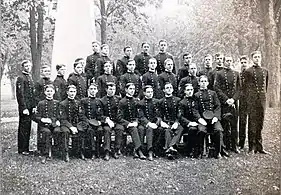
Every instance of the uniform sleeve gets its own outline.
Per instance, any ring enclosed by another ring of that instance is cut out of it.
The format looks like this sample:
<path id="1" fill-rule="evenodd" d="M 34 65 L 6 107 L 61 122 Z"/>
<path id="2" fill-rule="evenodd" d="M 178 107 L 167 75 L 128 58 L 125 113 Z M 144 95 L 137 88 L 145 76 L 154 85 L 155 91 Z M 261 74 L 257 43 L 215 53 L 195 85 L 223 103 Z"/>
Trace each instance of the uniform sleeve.
<path id="1" fill-rule="evenodd" d="M 44 108 L 43 107 L 41 103 L 40 105 L 40 101 L 37 106 L 36 112 L 35 115 L 35 121 L 40 125 L 42 125 L 41 118 L 42 120 L 42 113 L 44 112 Z"/>
<path id="2" fill-rule="evenodd" d="M 19 110 L 20 112 L 26 109 L 27 109 L 25 97 L 24 99 L 24 82 L 22 77 L 18 77 L 16 81 L 16 93 L 17 101 L 19 106 Z"/>
<path id="3" fill-rule="evenodd" d="M 100 97 L 101 99 L 102 91 L 102 76 L 100 76 L 97 78 L 97 82 L 96 80 L 98 90 L 97 97 Z"/>
<path id="4" fill-rule="evenodd" d="M 103 72 L 102 68 L 103 70 L 103 60 L 101 59 L 97 59 L 95 67 L 95 76 L 94 74 L 95 78 L 97 78 L 102 75 L 102 70 Z"/>
<path id="5" fill-rule="evenodd" d="M 118 107 L 117 119 L 118 123 L 120 123 L 126 126 L 129 124 L 129 121 L 125 120 L 124 117 L 124 111 L 125 107 L 124 109 L 125 103 L 124 105 L 122 101 L 120 101 Z"/>
<path id="6" fill-rule="evenodd" d="M 94 68 L 91 63 L 91 56 L 88 56 L 86 60 L 85 71 L 87 78 L 88 79 L 89 79 L 93 78 L 94 74 L 94 70 L 95 72 Z"/>
<path id="7" fill-rule="evenodd" d="M 216 74 L 216 79 L 215 79 L 216 81 L 214 85 L 214 89 L 217 94 L 217 95 L 219 99 L 222 104 L 225 104 L 226 102 L 229 98 L 226 94 L 222 91 L 220 86 L 225 85 L 225 83 L 223 83 L 222 78 L 223 77 L 219 74 Z"/>
<path id="8" fill-rule="evenodd" d="M 196 121 L 198 121 L 201 117 L 199 110 L 200 104 L 200 100 L 198 96 L 196 94 L 194 97 L 194 104 L 195 104 L 193 108 L 193 113 Z"/>
<path id="9" fill-rule="evenodd" d="M 142 108 L 142 106 L 140 102 L 138 105 L 137 103 L 138 117 L 138 118 L 140 122 L 143 126 L 145 126 L 150 122 L 145 116 L 145 114 Z"/>
<path id="10" fill-rule="evenodd" d="M 61 126 L 65 126 L 69 128 L 72 127 L 74 126 L 67 120 L 68 116 L 67 117 L 66 109 L 63 103 L 62 105 L 60 102 L 59 106 L 60 118 Z"/>
<path id="11" fill-rule="evenodd" d="M 184 127 L 188 125 L 191 121 L 184 117 L 185 110 L 185 106 L 183 102 L 180 102 L 179 105 L 178 112 L 178 116 L 180 124 Z"/>
<path id="12" fill-rule="evenodd" d="M 186 83 L 186 79 L 184 78 L 182 78 L 179 83 L 178 86 L 178 97 L 181 97 L 181 99 L 184 95 L 184 86 Z"/>
<path id="13" fill-rule="evenodd" d="M 240 81 L 241 77 L 240 79 L 240 75 L 237 71 L 236 73 L 236 85 L 235 92 L 233 96 L 233 99 L 236 101 L 239 99 L 240 93 L 241 82 Z"/>
<path id="14" fill-rule="evenodd" d="M 221 119 L 221 105 L 216 92 L 215 91 L 213 96 L 214 106 L 214 113 L 215 117 L 217 117 L 220 121 Z"/>
<path id="15" fill-rule="evenodd" d="M 120 94 L 123 96 L 125 96 L 126 92 L 125 94 L 125 90 L 126 80 L 125 75 L 123 75 L 120 77 L 119 84 Z"/>

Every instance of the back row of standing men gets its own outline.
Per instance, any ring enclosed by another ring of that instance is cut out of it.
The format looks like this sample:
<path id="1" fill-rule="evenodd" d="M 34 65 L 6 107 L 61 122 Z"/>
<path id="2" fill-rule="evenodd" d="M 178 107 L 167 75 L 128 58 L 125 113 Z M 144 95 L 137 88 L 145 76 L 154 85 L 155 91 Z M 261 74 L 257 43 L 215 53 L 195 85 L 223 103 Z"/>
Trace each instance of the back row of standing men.
<path id="1" fill-rule="evenodd" d="M 124 47 L 125 56 L 117 62 L 117 66 L 108 58 L 109 50 L 108 45 L 101 45 L 97 42 L 92 43 L 94 53 L 87 57 L 85 68 L 83 58 L 78 58 L 74 64 L 74 72 L 69 75 L 68 80 L 64 80 L 65 65 L 57 65 L 58 76 L 53 83 L 50 79 L 50 67 L 42 66 L 42 78 L 34 84 L 25 66 L 30 63 L 26 60 L 22 65 L 24 71 L 17 81 L 17 94 L 20 116 L 18 148 L 20 154 L 28 151 L 28 144 L 30 128 L 30 119 L 32 108 L 37 107 L 36 117 L 42 132 L 47 131 L 47 135 L 56 130 L 64 135 L 64 139 L 59 138 L 55 141 L 60 145 L 64 145 L 66 159 L 68 159 L 68 147 L 66 143 L 68 139 L 68 133 L 75 133 L 78 129 L 81 135 L 79 140 L 82 157 L 85 146 L 84 139 L 90 137 L 91 148 L 97 152 L 100 145 L 100 136 L 104 136 L 105 159 L 109 160 L 110 142 L 110 133 L 114 128 L 116 136 L 116 143 L 113 155 L 116 159 L 121 143 L 121 132 L 125 130 L 131 134 L 136 153 L 141 159 L 145 158 L 141 148 L 145 135 L 147 140 L 149 159 L 152 159 L 153 146 L 162 145 L 157 142 L 159 132 L 163 132 L 165 139 L 163 149 L 169 157 L 176 151 L 174 147 L 179 140 L 183 132 L 188 132 L 189 136 L 188 155 L 202 156 L 204 137 L 206 133 L 210 133 L 215 147 L 215 157 L 219 158 L 220 154 L 228 156 L 224 149 L 239 152 L 237 145 L 244 149 L 246 118 L 249 114 L 249 128 L 248 132 L 249 146 L 249 152 L 267 153 L 263 150 L 261 135 L 265 106 L 265 96 L 268 80 L 268 71 L 261 67 L 261 52 L 255 52 L 251 55 L 254 65 L 246 70 L 248 61 L 247 56 L 241 56 L 240 60 L 242 67 L 241 73 L 232 70 L 232 58 L 219 53 L 215 55 L 216 68 L 212 69 L 212 55 L 205 55 L 204 69 L 197 73 L 197 65 L 192 62 L 192 55 L 188 53 L 183 55 L 184 65 L 180 67 L 176 76 L 174 63 L 172 55 L 166 52 L 167 43 L 164 39 L 159 42 L 160 51 L 155 57 L 149 56 L 149 43 L 142 43 L 143 51 L 132 59 L 132 47 Z M 46 118 L 56 115 L 53 109 L 58 110 L 57 124 L 52 120 L 46 122 Z M 52 106 L 48 105 L 48 95 L 57 100 Z M 238 145 L 238 112 L 240 116 L 239 143 Z M 46 149 L 51 144 L 45 140 Z M 97 137 L 95 145 L 93 136 Z M 52 82 L 55 87 L 49 87 Z M 53 130 L 49 130 L 52 125 Z"/>

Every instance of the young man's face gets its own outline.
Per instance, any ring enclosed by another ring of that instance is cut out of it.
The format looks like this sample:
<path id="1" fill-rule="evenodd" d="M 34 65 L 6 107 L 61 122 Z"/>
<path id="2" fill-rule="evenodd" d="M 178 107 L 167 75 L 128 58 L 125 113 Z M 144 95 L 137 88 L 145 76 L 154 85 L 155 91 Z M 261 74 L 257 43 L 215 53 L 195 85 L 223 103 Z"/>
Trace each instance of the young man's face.
<path id="1" fill-rule="evenodd" d="M 164 91 L 165 95 L 171 95 L 173 92 L 173 88 L 172 84 L 166 84 L 164 88 Z"/>
<path id="2" fill-rule="evenodd" d="M 55 91 L 52 87 L 49 87 L 45 89 L 44 93 L 47 99 L 53 99 L 53 98 Z"/>
<path id="3" fill-rule="evenodd" d="M 197 72 L 197 68 L 196 64 L 193 63 L 189 65 L 189 72 L 192 76 L 196 76 Z"/>
<path id="4" fill-rule="evenodd" d="M 129 63 L 128 61 L 127 68 L 128 70 L 132 72 L 134 72 L 135 68 L 136 64 L 135 66 L 135 61 L 130 61 Z"/>
<path id="5" fill-rule="evenodd" d="M 100 45 L 97 43 L 92 43 L 92 46 L 93 52 L 99 53 L 100 51 Z"/>
<path id="6" fill-rule="evenodd" d="M 242 72 L 247 69 L 248 65 L 248 61 L 246 59 L 242 59 L 240 62 L 241 66 L 241 70 Z"/>
<path id="7" fill-rule="evenodd" d="M 116 86 L 108 86 L 106 90 L 107 94 L 107 96 L 109 96 L 110 97 L 115 95 L 116 90 Z"/>
<path id="8" fill-rule="evenodd" d="M 166 71 L 171 72 L 172 72 L 173 68 L 173 61 L 172 60 L 168 60 L 165 64 L 165 66 L 164 66 Z"/>
<path id="9" fill-rule="evenodd" d="M 76 89 L 71 87 L 71 88 L 68 89 L 67 94 L 69 99 L 74 99 L 76 95 L 77 91 Z"/>
<path id="10" fill-rule="evenodd" d="M 233 63 L 233 61 L 232 57 L 225 57 L 225 63 L 224 64 L 226 68 L 231 68 Z"/>
<path id="11" fill-rule="evenodd" d="M 224 57 L 223 55 L 220 55 L 216 57 L 217 68 L 218 67 L 223 67 L 223 63 Z"/>
<path id="12" fill-rule="evenodd" d="M 107 55 L 108 57 L 109 53 L 109 47 L 108 46 L 104 46 L 101 51 L 102 53 Z"/>
<path id="13" fill-rule="evenodd" d="M 134 85 L 130 85 L 129 87 L 125 89 L 127 94 L 131 96 L 133 96 L 135 92 L 135 86 Z"/>
<path id="14" fill-rule="evenodd" d="M 261 54 L 255 54 L 251 57 L 253 58 L 253 63 L 260 66 L 261 64 Z"/>
<path id="15" fill-rule="evenodd" d="M 124 51 L 125 55 L 126 56 L 131 57 L 132 55 L 132 48 L 126 48 L 125 53 Z"/>
<path id="16" fill-rule="evenodd" d="M 167 48 L 167 42 L 162 41 L 162 42 L 159 43 L 159 47 L 161 52 L 166 52 Z"/>
<path id="17" fill-rule="evenodd" d="M 96 95 L 98 91 L 98 90 L 97 86 L 93 85 L 90 85 L 88 89 L 88 94 L 93 97 L 96 97 Z"/>
<path id="18" fill-rule="evenodd" d="M 208 79 L 206 77 L 202 77 L 201 79 L 200 77 L 199 84 L 200 88 L 203 89 L 207 89 L 207 88 L 209 84 Z"/>
<path id="19" fill-rule="evenodd" d="M 150 86 L 148 89 L 147 87 L 144 94 L 146 99 L 151 99 L 153 96 L 153 90 Z"/>
<path id="20" fill-rule="evenodd" d="M 22 67 L 24 72 L 30 73 L 32 69 L 32 65 L 31 62 L 29 62 L 25 63 Z"/>
<path id="21" fill-rule="evenodd" d="M 188 65 L 192 62 L 192 58 L 193 59 L 191 54 L 187 54 L 189 55 L 184 56 L 184 60 L 185 64 L 189 64 Z"/>
<path id="22" fill-rule="evenodd" d="M 83 66 L 80 62 L 79 65 L 78 63 L 74 69 L 75 72 L 80 75 L 81 74 L 83 73 Z"/>
<path id="23" fill-rule="evenodd" d="M 206 56 L 204 60 L 205 67 L 207 68 L 211 68 L 212 66 L 212 57 L 210 56 Z"/>
<path id="24" fill-rule="evenodd" d="M 150 61 L 149 59 L 149 64 L 148 65 L 149 69 L 155 71 L 157 66 L 157 61 L 153 59 L 151 59 Z"/>
<path id="25" fill-rule="evenodd" d="M 148 45 L 147 43 L 143 45 L 142 48 L 144 53 L 148 53 L 150 48 L 149 43 Z"/>
<path id="26" fill-rule="evenodd" d="M 186 97 L 191 97 L 193 95 L 194 91 L 194 90 L 192 85 L 189 85 L 185 87 L 185 92 L 184 90 Z"/>
<path id="27" fill-rule="evenodd" d="M 43 78 L 50 78 L 51 76 L 51 69 L 48 67 L 47 67 L 43 69 L 42 68 L 41 75 Z"/>
<path id="28" fill-rule="evenodd" d="M 63 66 L 57 71 L 58 73 L 58 75 L 60 75 L 64 76 L 66 71 L 66 67 L 64 66 Z"/>
<path id="29" fill-rule="evenodd" d="M 104 64 L 104 72 L 108 74 L 111 74 L 113 68 L 111 63 L 108 62 Z"/>

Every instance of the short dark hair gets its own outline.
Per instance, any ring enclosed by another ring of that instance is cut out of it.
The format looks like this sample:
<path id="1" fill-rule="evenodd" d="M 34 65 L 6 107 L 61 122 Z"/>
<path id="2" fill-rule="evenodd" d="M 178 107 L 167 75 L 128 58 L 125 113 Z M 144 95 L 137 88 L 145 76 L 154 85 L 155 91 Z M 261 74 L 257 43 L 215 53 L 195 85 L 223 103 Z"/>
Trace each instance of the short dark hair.
<path id="1" fill-rule="evenodd" d="M 261 55 L 261 52 L 259 51 L 255 51 L 251 53 L 251 57 L 253 57 L 253 55 L 257 54 Z"/>
<path id="2" fill-rule="evenodd" d="M 44 91 L 48 88 L 53 88 L 51 89 L 55 90 L 55 88 L 53 84 L 48 84 L 44 86 Z"/>
<path id="3" fill-rule="evenodd" d="M 70 88 L 74 88 L 77 89 L 76 86 L 71 84 L 72 85 L 68 85 L 67 88 L 67 92 Z"/>
<path id="4" fill-rule="evenodd" d="M 149 44 L 148 42 L 144 42 L 141 44 L 141 48 L 142 47 L 146 44 L 150 45 Z"/>
<path id="5" fill-rule="evenodd" d="M 127 66 L 129 62 L 134 61 L 136 60 L 133 59 L 129 59 L 127 63 Z"/>
<path id="6" fill-rule="evenodd" d="M 153 86 L 149 85 L 145 85 L 143 88 L 143 91 L 146 91 L 146 89 L 151 88 L 153 89 Z"/>
<path id="7" fill-rule="evenodd" d="M 159 46 L 161 42 L 163 42 L 167 43 L 168 42 L 164 39 L 161 39 L 159 42 Z"/>
<path id="8" fill-rule="evenodd" d="M 63 67 L 67 67 L 66 66 L 65 64 L 58 64 L 57 63 L 56 68 L 57 71 Z"/>
<path id="9" fill-rule="evenodd" d="M 129 46 L 126 46 L 126 48 L 125 46 L 123 50 L 125 53 L 126 49 L 131 48 L 133 47 Z"/>
<path id="10" fill-rule="evenodd" d="M 26 63 L 32 63 L 28 60 L 23 60 L 21 63 L 22 68 Z"/>
<path id="11" fill-rule="evenodd" d="M 220 56 L 224 56 L 225 55 L 221 52 L 219 52 L 215 54 L 215 58 L 216 58 Z"/>
<path id="12" fill-rule="evenodd" d="M 52 69 L 51 68 L 51 67 L 47 65 L 43 65 L 40 70 L 42 70 L 46 68 Z"/>
<path id="13" fill-rule="evenodd" d="M 208 75 L 202 75 L 200 76 L 198 81 L 199 81 L 203 78 L 205 78 L 209 81 L 208 77 L 206 76 Z"/>
<path id="14" fill-rule="evenodd" d="M 185 56 L 191 55 L 192 57 L 192 54 L 188 52 L 183 54 L 183 58 L 184 60 Z"/>
<path id="15" fill-rule="evenodd" d="M 101 46 L 101 50 L 102 49 L 107 46 L 108 47 L 110 46 L 107 44 L 102 44 Z"/>
<path id="16" fill-rule="evenodd" d="M 240 56 L 239 60 L 241 61 L 242 60 L 247 60 L 248 62 L 248 57 L 245 55 L 241 55 L 243 56 Z"/>
<path id="17" fill-rule="evenodd" d="M 75 58 L 74 67 L 75 68 L 79 63 L 79 61 L 84 60 L 84 59 L 80 57 L 76 59 Z"/>
<path id="18" fill-rule="evenodd" d="M 107 82 L 106 85 L 106 89 L 109 89 L 107 88 L 115 86 L 117 85 L 113 82 Z"/>
<path id="19" fill-rule="evenodd" d="M 212 55 L 210 54 L 206 54 L 204 57 L 204 58 L 209 57 L 213 58 L 212 57 Z"/>
<path id="20" fill-rule="evenodd" d="M 166 82 L 164 85 L 164 89 L 166 85 L 171 85 L 173 87 L 172 83 L 170 82 Z"/>
<path id="21" fill-rule="evenodd" d="M 133 83 L 128 83 L 125 85 L 125 89 L 127 89 L 131 86 L 135 86 L 135 84 Z"/>
<path id="22" fill-rule="evenodd" d="M 101 45 L 101 43 L 99 41 L 95 40 L 91 42 L 93 43 L 91 44 L 97 43 L 100 47 Z"/>

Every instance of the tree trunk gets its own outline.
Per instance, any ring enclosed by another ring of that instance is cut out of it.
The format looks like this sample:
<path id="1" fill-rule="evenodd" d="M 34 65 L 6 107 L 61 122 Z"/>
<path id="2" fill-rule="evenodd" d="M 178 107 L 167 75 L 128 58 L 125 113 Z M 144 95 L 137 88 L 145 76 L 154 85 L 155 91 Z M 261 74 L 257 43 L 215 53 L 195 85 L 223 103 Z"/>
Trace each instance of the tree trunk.
<path id="1" fill-rule="evenodd" d="M 101 26 L 100 24 L 101 30 L 101 43 L 104 44 L 107 42 L 107 19 L 105 6 L 105 2 L 104 0 L 100 0 L 100 4 L 101 20 Z"/>
<path id="2" fill-rule="evenodd" d="M 41 4 L 40 3 L 37 7 L 38 18 L 37 29 L 37 65 L 40 72 L 41 64 L 42 55 L 43 45 L 43 34 L 44 18 L 44 14 L 43 5 Z M 37 73 L 38 75 L 38 72 Z"/>
<path id="3" fill-rule="evenodd" d="M 12 77 L 8 78 L 10 79 L 11 90 L 12 96 L 11 98 L 14 100 L 16 96 L 15 86 L 16 80 L 16 79 Z"/>

